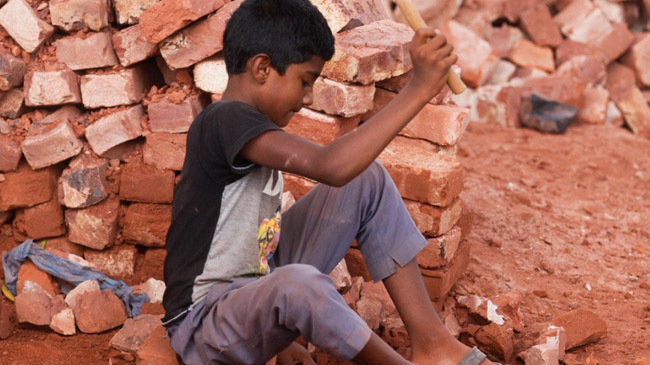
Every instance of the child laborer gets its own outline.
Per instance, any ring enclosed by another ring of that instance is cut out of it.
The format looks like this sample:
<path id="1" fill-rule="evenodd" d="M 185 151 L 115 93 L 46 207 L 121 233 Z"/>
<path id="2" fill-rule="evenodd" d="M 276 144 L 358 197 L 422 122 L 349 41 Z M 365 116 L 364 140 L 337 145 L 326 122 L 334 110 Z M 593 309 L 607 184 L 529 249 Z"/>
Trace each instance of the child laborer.
<path id="1" fill-rule="evenodd" d="M 229 80 L 221 101 L 210 104 L 194 121 L 188 133 L 186 158 L 173 200 L 172 222 L 166 240 L 164 319 L 172 347 L 186 364 L 230 363 L 261 364 L 281 352 L 280 360 L 311 362 L 305 349 L 291 342 L 299 336 L 338 358 L 368 364 L 392 364 L 409 363 L 371 331 L 364 321 L 348 307 L 327 275 L 344 256 L 355 237 L 374 281 L 382 279 L 406 326 L 412 345 L 412 362 L 420 364 L 457 364 L 464 357 L 467 364 L 480 364 L 484 355 L 461 344 L 446 331 L 428 298 L 414 257 L 426 244 L 409 215 L 396 188 L 385 169 L 375 159 L 404 126 L 443 87 L 448 70 L 456 60 L 450 45 L 430 28 L 416 32 L 410 48 L 414 76 L 400 94 L 378 114 L 353 131 L 324 147 L 282 130 L 297 111 L 312 102 L 312 86 L 334 51 L 334 39 L 324 18 L 308 0 L 246 0 L 232 16 L 224 33 L 224 52 Z M 322 182 L 285 212 L 279 214 L 283 184 L 281 170 Z"/>

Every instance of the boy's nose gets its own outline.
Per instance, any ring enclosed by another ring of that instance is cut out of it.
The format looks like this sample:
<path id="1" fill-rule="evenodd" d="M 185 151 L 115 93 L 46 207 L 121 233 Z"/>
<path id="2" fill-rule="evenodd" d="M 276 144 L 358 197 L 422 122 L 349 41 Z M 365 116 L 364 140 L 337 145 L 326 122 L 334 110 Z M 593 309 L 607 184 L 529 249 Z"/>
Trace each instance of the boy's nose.
<path id="1" fill-rule="evenodd" d="M 311 86 L 310 88 L 309 86 L 303 95 L 302 104 L 305 105 L 311 105 L 313 102 L 313 92 Z"/>

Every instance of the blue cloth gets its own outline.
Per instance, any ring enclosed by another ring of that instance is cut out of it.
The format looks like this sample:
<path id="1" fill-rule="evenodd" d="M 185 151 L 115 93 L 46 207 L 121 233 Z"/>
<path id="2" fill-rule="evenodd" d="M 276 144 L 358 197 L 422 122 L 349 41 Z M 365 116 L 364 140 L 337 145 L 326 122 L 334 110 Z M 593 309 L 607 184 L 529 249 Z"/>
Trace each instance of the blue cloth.
<path id="1" fill-rule="evenodd" d="M 76 286 L 87 280 L 97 280 L 102 291 L 109 289 L 124 302 L 129 318 L 139 315 L 142 304 L 148 300 L 147 294 L 134 295 L 132 291 L 134 289 L 122 281 L 112 279 L 94 268 L 83 266 L 74 262 L 61 258 L 42 248 L 30 238 L 10 251 L 2 255 L 2 260 L 6 285 L 13 295 L 17 295 L 16 289 L 18 272 L 23 262 L 28 258 L 41 270 L 53 276 Z"/>

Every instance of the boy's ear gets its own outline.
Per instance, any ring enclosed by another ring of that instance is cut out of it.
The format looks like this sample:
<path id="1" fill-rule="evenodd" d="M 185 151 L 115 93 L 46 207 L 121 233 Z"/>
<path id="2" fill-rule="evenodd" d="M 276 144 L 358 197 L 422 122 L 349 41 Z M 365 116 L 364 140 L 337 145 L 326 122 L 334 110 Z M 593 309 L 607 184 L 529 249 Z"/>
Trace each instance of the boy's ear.
<path id="1" fill-rule="evenodd" d="M 261 53 L 251 57 L 248 61 L 248 67 L 254 79 L 260 84 L 264 84 L 269 76 L 272 68 L 270 57 L 266 53 Z"/>

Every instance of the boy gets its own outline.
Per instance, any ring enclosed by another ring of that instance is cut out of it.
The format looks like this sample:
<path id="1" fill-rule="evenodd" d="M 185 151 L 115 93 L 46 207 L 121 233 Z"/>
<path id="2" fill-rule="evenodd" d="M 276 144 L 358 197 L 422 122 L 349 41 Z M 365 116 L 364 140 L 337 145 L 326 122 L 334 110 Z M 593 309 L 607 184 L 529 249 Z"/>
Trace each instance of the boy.
<path id="1" fill-rule="evenodd" d="M 232 16 L 224 33 L 224 52 L 229 80 L 221 101 L 211 104 L 197 117 L 190 128 L 184 165 L 174 196 L 172 220 L 166 241 L 164 319 L 173 349 L 186 364 L 229 363 L 262 364 L 278 353 L 281 364 L 297 360 L 312 363 L 305 349 L 291 342 L 299 336 L 340 359 L 370 364 L 409 364 L 381 339 L 346 305 L 327 275 L 347 252 L 350 242 L 356 238 L 373 279 L 383 281 L 406 326 L 412 342 L 412 361 L 421 364 L 457 364 L 470 350 L 448 334 L 429 301 L 414 257 L 427 244 L 410 218 L 390 177 L 375 158 L 406 124 L 443 86 L 448 69 L 456 60 L 444 39 L 429 28 L 416 33 L 412 41 L 413 78 L 400 94 L 377 115 L 352 132 L 324 147 L 282 131 L 294 113 L 312 102 L 312 86 L 334 51 L 334 39 L 323 16 L 306 0 L 246 0 Z M 281 216 L 282 170 L 322 182 Z M 480 364 L 484 357 L 481 353 L 471 364 Z M 467 357 L 478 355 L 474 349 Z"/>

